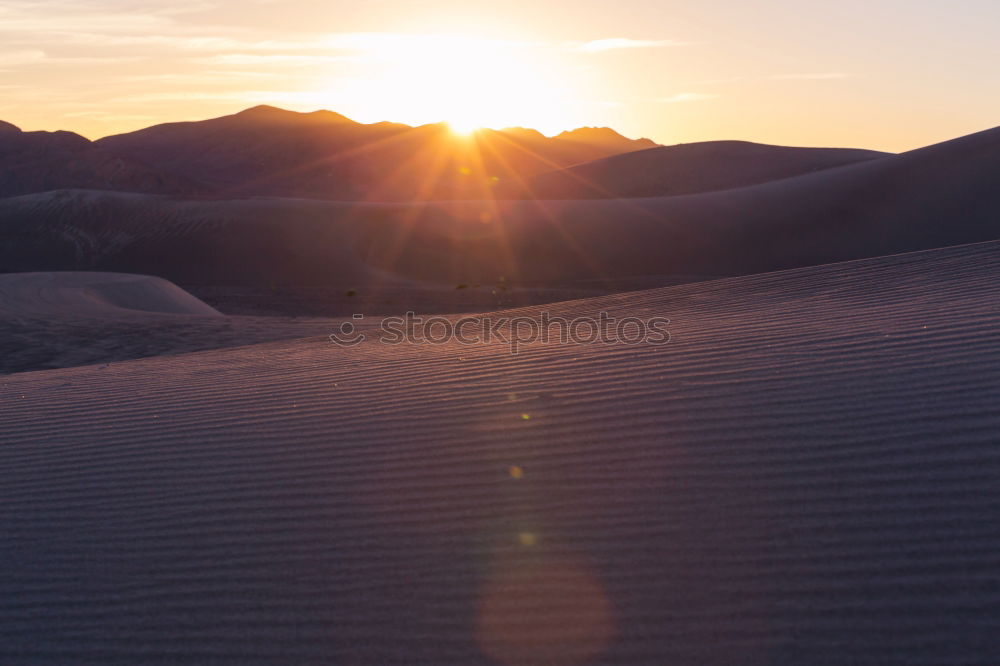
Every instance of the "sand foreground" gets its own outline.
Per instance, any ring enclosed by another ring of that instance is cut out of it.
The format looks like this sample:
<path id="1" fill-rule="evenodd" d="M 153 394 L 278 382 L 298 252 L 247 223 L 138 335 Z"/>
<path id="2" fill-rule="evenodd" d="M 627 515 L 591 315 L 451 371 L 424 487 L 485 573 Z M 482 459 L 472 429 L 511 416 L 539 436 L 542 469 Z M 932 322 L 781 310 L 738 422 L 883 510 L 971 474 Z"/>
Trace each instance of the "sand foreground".
<path id="1" fill-rule="evenodd" d="M 0 565 L 0 659 L 3 663 L 476 664 L 994 664 L 1000 595 L 1000 456 L 996 444 L 1000 372 L 1000 242 L 968 246 L 553 304 L 553 315 L 669 316 L 672 341 L 660 346 L 534 344 L 513 357 L 504 344 L 423 346 L 364 343 L 348 349 L 314 338 L 0 377 Z"/>

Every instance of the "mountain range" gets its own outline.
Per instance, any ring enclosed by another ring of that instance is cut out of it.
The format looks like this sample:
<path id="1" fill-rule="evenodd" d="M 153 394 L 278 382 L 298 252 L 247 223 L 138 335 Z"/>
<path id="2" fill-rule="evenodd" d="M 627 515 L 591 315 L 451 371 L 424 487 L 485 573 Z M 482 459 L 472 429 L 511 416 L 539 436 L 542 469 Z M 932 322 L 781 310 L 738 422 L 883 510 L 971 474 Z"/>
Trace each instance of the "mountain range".
<path id="1" fill-rule="evenodd" d="M 23 132 L 9 123 L 0 124 L 0 197 L 63 188 L 80 188 L 229 198 L 255 196 L 303 197 L 353 201 L 366 200 L 400 201 L 418 199 L 484 198 L 501 184 L 521 182 L 540 173 L 657 145 L 648 139 L 630 140 L 608 128 L 579 128 L 549 138 L 532 129 L 480 130 L 468 137 L 458 136 L 444 123 L 416 127 L 390 122 L 362 124 L 330 111 L 301 113 L 261 105 L 235 114 L 203 121 L 168 123 L 92 141 L 71 132 Z"/>
<path id="2" fill-rule="evenodd" d="M 107 149 L 75 133 L 63 131 L 47 132 L 23 132 L 12 124 L 0 121 L 0 197 L 64 188 L 81 188 L 166 194 L 191 195 L 205 192 L 202 185 L 179 173 L 170 173 L 139 160 L 134 160 Z"/>

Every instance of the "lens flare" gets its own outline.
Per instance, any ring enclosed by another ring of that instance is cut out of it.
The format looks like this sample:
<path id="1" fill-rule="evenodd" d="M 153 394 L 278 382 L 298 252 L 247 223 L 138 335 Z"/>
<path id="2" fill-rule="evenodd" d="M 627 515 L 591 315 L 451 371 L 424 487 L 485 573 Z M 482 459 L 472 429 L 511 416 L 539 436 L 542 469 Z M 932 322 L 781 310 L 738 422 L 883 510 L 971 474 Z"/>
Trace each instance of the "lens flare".
<path id="1" fill-rule="evenodd" d="M 477 642 L 484 654 L 497 663 L 507 665 L 579 666 L 590 662 L 607 649 L 617 632 L 611 604 L 596 572 L 579 558 L 568 555 L 541 554 L 532 549 L 523 551 L 521 556 L 511 556 L 501 559 L 481 588 L 476 627 Z"/>

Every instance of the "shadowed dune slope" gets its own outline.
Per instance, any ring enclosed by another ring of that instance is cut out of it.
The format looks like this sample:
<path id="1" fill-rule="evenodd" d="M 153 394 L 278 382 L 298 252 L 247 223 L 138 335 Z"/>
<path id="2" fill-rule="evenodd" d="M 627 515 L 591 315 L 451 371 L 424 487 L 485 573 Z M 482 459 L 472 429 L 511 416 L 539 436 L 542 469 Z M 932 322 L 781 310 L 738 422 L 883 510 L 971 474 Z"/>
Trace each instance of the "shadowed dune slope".
<path id="1" fill-rule="evenodd" d="M 618 155 L 534 176 L 521 186 L 514 184 L 501 190 L 501 195 L 514 198 L 571 199 L 672 196 L 735 188 L 766 182 L 887 156 L 887 153 L 865 150 L 826 148 L 805 148 L 764 145 L 740 141 L 717 141 L 659 147 Z"/>
<path id="2" fill-rule="evenodd" d="M 1000 456 L 996 444 L 1000 377 L 1000 244 L 991 243 L 552 305 L 552 315 L 669 316 L 672 342 L 661 346 L 532 344 L 513 357 L 504 344 L 416 346 L 367 342 L 349 349 L 309 340 L 0 378 L 1 483 L 0 488 L 0 661 L 13 664 L 354 663 L 783 665 L 788 664 L 994 665 L 999 650 L 994 621 L 1000 608 Z"/>
<path id="3" fill-rule="evenodd" d="M 507 282 L 548 286 L 655 275 L 739 275 L 1000 238 L 1000 192 L 995 183 L 1000 168 L 1000 128 L 907 153 L 744 188 L 695 195 L 623 200 L 561 201 L 466 201 L 431 204 L 357 204 L 280 199 L 201 202 L 138 195 L 83 192 L 55 192 L 0 200 L 0 271 L 87 269 L 155 274 L 180 283 L 231 284 L 311 283 L 363 288 L 421 280 L 446 285 Z"/>

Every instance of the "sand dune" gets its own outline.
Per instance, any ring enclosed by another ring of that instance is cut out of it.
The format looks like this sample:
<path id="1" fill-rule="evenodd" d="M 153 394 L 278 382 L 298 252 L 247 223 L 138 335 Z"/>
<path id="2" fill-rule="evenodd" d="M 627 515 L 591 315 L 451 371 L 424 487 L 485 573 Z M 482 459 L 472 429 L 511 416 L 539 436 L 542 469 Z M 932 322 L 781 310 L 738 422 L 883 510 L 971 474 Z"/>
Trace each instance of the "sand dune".
<path id="1" fill-rule="evenodd" d="M 56 272 L 52 273 L 27 273 L 0 275 L 0 312 L 9 317 L 49 315 L 55 317 L 89 316 L 94 317 L 112 317 L 123 312 L 149 312 L 206 316 L 223 316 L 218 311 L 163 279 L 150 276 L 89 272 Z"/>
<path id="2" fill-rule="evenodd" d="M 559 201 L 461 201 L 430 204 L 365 204 L 279 199 L 224 201 L 185 201 L 163 197 L 74 191 L 46 193 L 0 200 L 0 270 L 94 270 L 151 273 L 181 284 L 305 284 L 334 286 L 344 290 L 392 289 L 418 281 L 452 291 L 459 285 L 518 285 L 547 289 L 599 284 L 616 290 L 625 282 L 659 277 L 741 275 L 1000 238 L 1000 194 L 994 176 L 1000 169 L 1000 128 L 919 150 L 749 187 L 694 195 L 625 200 Z"/>
<path id="3" fill-rule="evenodd" d="M 501 189 L 501 195 L 514 198 L 573 199 L 670 196 L 721 190 L 752 185 L 887 156 L 887 153 L 864 150 L 821 148 L 802 148 L 764 145 L 740 141 L 716 141 L 649 148 L 545 173 L 527 179 L 523 185 L 512 183 Z"/>
<path id="4" fill-rule="evenodd" d="M 373 341 L 345 350 L 319 338 L 5 377 L 0 380 L 0 507 L 0 660 L 5 663 L 478 664 L 995 664 L 1000 495 L 996 397 L 1000 391 L 1000 244 L 990 243 L 555 304 L 553 315 L 669 316 L 673 341 L 663 346 L 534 344 L 513 358 L 504 345 L 387 346 Z"/>
<path id="5" fill-rule="evenodd" d="M 0 374 L 92 364 L 103 364 L 144 357 L 247 345 L 282 339 L 329 334 L 339 322 L 325 318 L 225 316 L 210 306 L 169 282 L 151 276 L 81 272 L 0 274 Z"/>
<path id="6" fill-rule="evenodd" d="M 395 281 L 350 297 L 336 289 L 284 286 L 280 289 L 246 289 L 207 285 L 196 288 L 225 310 L 225 315 L 189 293 L 160 278 L 138 275 L 85 272 L 0 274 L 0 374 L 115 362 L 160 355 L 243 346 L 284 339 L 328 335 L 347 321 L 361 329 L 376 328 L 375 314 L 480 312 L 510 305 L 549 302 L 608 293 L 608 289 L 511 289 L 496 294 L 478 284 L 462 290 Z M 367 313 L 368 321 L 354 321 L 353 313 Z"/>

